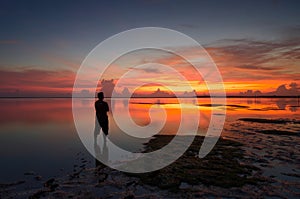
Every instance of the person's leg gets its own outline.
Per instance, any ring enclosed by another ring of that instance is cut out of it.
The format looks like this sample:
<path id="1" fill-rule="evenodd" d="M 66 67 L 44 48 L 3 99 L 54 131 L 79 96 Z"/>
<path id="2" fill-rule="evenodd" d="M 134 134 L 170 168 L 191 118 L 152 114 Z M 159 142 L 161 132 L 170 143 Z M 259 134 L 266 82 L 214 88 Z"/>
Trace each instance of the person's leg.
<path id="1" fill-rule="evenodd" d="M 104 125 L 102 128 L 103 133 L 107 136 L 108 134 L 108 125 Z"/>
<path id="2" fill-rule="evenodd" d="M 108 134 L 108 120 L 104 120 L 102 121 L 101 121 L 100 125 L 104 134 L 107 136 Z"/>

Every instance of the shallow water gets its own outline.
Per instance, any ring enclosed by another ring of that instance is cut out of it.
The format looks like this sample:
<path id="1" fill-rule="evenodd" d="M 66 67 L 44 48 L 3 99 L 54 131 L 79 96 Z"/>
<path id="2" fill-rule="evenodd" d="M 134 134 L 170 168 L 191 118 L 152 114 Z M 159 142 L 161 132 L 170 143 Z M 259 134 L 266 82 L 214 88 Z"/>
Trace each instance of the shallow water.
<path id="1" fill-rule="evenodd" d="M 205 135 L 211 116 L 212 109 L 226 110 L 226 120 L 222 134 L 224 138 L 233 139 L 247 144 L 245 149 L 252 161 L 262 168 L 271 168 L 265 170 L 265 175 L 270 176 L 275 175 L 280 180 L 292 181 L 296 178 L 282 173 L 299 174 L 299 149 L 298 145 L 300 129 L 299 123 L 290 122 L 283 124 L 269 124 L 240 121 L 239 118 L 255 118 L 292 120 L 300 121 L 300 113 L 299 99 L 293 98 L 249 99 L 245 98 L 239 99 L 227 99 L 227 104 L 211 104 L 210 99 L 204 98 L 196 99 L 183 99 L 185 105 L 179 106 L 177 100 L 168 98 L 154 99 L 139 99 L 135 98 L 128 103 L 123 99 L 108 100 L 110 106 L 115 108 L 120 116 L 126 117 L 125 110 L 129 108 L 132 119 L 139 125 L 143 126 L 153 122 L 160 122 L 160 110 L 164 109 L 167 116 L 165 125 L 159 133 L 164 134 L 175 134 L 179 125 L 181 109 L 190 110 L 188 117 L 193 118 L 194 111 L 200 112 L 198 135 Z M 33 172 L 44 177 L 58 176 L 72 171 L 77 164 L 85 157 L 87 166 L 94 166 L 95 161 L 82 144 L 75 128 L 72 113 L 72 99 L 0 99 L 0 155 L 1 159 L 0 170 L 0 182 L 13 181 L 24 177 L 24 173 Z M 136 139 L 122 132 L 115 123 L 110 112 L 110 140 L 121 147 L 131 151 L 141 151 L 144 143 L 150 139 Z M 79 99 L 75 102 L 80 108 L 93 107 L 94 99 Z M 87 124 L 94 124 L 94 113 L 88 112 L 85 118 Z M 292 135 L 275 135 L 276 130 L 292 132 Z M 259 132 L 263 130 L 271 130 L 275 134 L 266 134 Z M 155 111 L 153 116 L 150 120 L 149 113 L 150 108 Z M 90 136 L 93 132 L 86 132 Z M 188 123 L 193 120 L 184 120 Z"/>

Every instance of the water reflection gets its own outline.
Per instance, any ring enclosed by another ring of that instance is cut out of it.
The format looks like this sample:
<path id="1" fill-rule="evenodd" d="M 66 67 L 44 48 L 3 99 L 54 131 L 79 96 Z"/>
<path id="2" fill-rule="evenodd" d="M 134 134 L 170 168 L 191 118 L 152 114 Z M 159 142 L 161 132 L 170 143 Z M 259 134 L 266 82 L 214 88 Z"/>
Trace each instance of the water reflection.
<path id="1" fill-rule="evenodd" d="M 75 154 L 79 151 L 86 152 L 78 136 L 74 125 L 72 113 L 72 103 L 71 99 L 0 99 L 0 109 L 1 113 L 0 118 L 0 152 L 2 164 L 0 166 L 1 174 L 0 178 L 7 179 L 22 175 L 26 171 L 39 171 L 43 175 L 51 173 L 55 173 L 62 168 L 72 168 Z M 222 105 L 218 106 L 198 106 L 202 104 L 211 104 L 210 99 L 203 98 L 195 99 L 184 99 L 184 104 L 179 105 L 177 99 L 168 98 L 152 99 L 138 99 L 136 98 L 129 101 L 122 99 L 107 100 L 109 104 L 118 110 L 118 114 L 125 117 L 124 110 L 129 108 L 132 119 L 139 125 L 144 126 L 150 123 L 149 109 L 165 109 L 167 115 L 165 124 L 159 133 L 162 134 L 173 134 L 177 131 L 180 120 L 181 109 L 192 110 L 186 121 L 194 119 L 193 111 L 198 110 L 200 114 L 198 134 L 205 134 L 210 121 L 212 109 L 227 109 L 227 121 L 232 121 L 244 117 L 267 118 L 271 119 L 276 118 L 300 119 L 299 99 L 295 98 L 249 99 L 245 98 L 241 99 L 227 99 L 227 106 Z M 111 142 L 126 150 L 137 152 L 142 150 L 146 142 L 151 138 L 147 139 L 135 138 L 123 132 L 114 122 L 113 117 L 110 112 L 109 116 L 110 124 L 110 134 L 106 146 Z M 92 149 L 97 154 L 104 158 L 111 156 L 102 142 L 102 137 L 94 146 L 91 138 Z M 94 128 L 95 115 L 93 108 L 91 112 L 88 111 L 84 112 L 83 118 L 86 118 L 82 122 Z M 78 102 L 78 107 L 84 110 L 88 107 L 93 107 L 96 99 L 80 99 Z M 153 122 L 161 120 L 159 114 L 153 120 Z M 85 133 L 93 138 L 93 128 L 90 132 Z"/>
<path id="2" fill-rule="evenodd" d="M 101 162 L 108 162 L 109 160 L 109 154 L 107 144 L 107 138 L 103 133 L 100 135 L 102 139 L 99 141 L 97 141 L 97 137 L 94 141 L 94 150 L 96 158 L 95 161 L 95 166 L 100 168 L 107 167 Z M 99 161 L 100 160 L 102 161 Z"/>
<path id="3" fill-rule="evenodd" d="M 25 123 L 32 125 L 36 124 L 51 123 L 73 123 L 72 110 L 72 106 L 71 99 L 0 99 L 0 110 L 2 114 L 0 116 L 0 124 Z M 205 120 L 210 117 L 210 111 L 213 107 L 195 106 L 199 104 L 210 104 L 210 100 L 205 98 L 193 99 L 184 99 L 185 105 L 183 106 L 178 106 L 178 100 L 170 98 L 152 99 L 136 99 L 131 99 L 129 104 L 127 100 L 121 99 L 107 100 L 110 106 L 119 110 L 118 114 L 122 115 L 124 110 L 129 106 L 131 115 L 136 123 L 140 125 L 147 125 L 149 122 L 149 108 L 154 105 L 154 108 L 165 108 L 168 114 L 167 125 L 176 125 L 180 119 L 180 108 L 193 109 L 198 109 Z M 262 114 L 261 110 L 265 116 L 271 116 L 275 114 L 284 117 L 294 116 L 290 113 L 298 113 L 300 105 L 299 103 L 299 99 L 295 98 L 251 99 L 244 98 L 242 99 L 227 99 L 227 109 L 230 108 L 226 113 L 231 116 L 236 113 L 237 109 L 232 110 L 232 105 L 244 106 L 249 108 L 238 108 L 238 114 L 246 114 L 251 115 Z M 82 99 L 80 102 L 82 108 L 89 107 L 93 107 L 95 99 Z"/>
<path id="4" fill-rule="evenodd" d="M 276 99 L 276 103 L 279 109 L 281 109 L 285 110 L 287 108 L 292 112 L 296 112 L 300 106 L 299 105 L 299 99 L 293 98 L 284 99 L 286 98 L 281 98 L 277 100 Z"/>
<path id="5" fill-rule="evenodd" d="M 127 117 L 126 112 L 127 108 L 129 108 L 131 117 L 135 123 L 141 126 L 145 126 L 152 122 L 159 122 L 161 117 L 157 115 L 150 120 L 149 113 L 150 108 L 155 109 L 165 109 L 167 117 L 166 122 L 159 134 L 173 135 L 176 133 L 180 123 L 181 117 L 181 108 L 188 110 L 192 110 L 188 116 L 187 123 L 194 119 L 193 111 L 195 110 L 199 111 L 200 115 L 198 133 L 198 135 L 205 135 L 211 119 L 211 113 L 212 109 L 227 109 L 227 120 L 234 120 L 243 117 L 283 118 L 292 118 L 296 119 L 299 118 L 299 110 L 296 105 L 297 99 L 232 99 L 228 99 L 227 106 L 222 105 L 205 106 L 201 106 L 201 104 L 210 104 L 210 99 L 184 99 L 184 104 L 178 104 L 178 100 L 170 98 L 150 99 L 139 99 L 135 98 L 130 100 L 128 104 L 127 100 L 121 99 L 108 100 L 109 106 L 115 106 L 114 108 L 118 110 L 117 114 L 121 117 Z M 147 139 L 135 138 L 122 131 L 116 124 L 111 114 L 109 114 L 110 126 L 110 140 L 115 144 L 126 150 L 137 152 L 143 150 L 143 144 L 149 140 Z M 93 103 L 93 100 L 91 100 L 91 107 Z M 186 132 L 188 135 L 190 132 Z"/>
<path id="6" fill-rule="evenodd" d="M 72 122 L 73 120 L 71 109 L 72 108 L 71 99 L 0 99 L 0 112 L 1 110 L 0 119 L 0 123 L 5 124 L 18 123 L 39 124 L 56 122 L 61 123 L 65 123 Z"/>

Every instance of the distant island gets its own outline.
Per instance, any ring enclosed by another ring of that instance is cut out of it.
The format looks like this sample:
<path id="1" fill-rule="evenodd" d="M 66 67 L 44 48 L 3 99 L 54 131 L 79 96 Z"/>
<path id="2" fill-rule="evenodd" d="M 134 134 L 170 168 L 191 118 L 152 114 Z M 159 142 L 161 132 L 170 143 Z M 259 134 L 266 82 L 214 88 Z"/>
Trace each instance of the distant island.
<path id="1" fill-rule="evenodd" d="M 268 97 L 285 96 L 300 96 L 300 89 L 296 83 L 293 82 L 288 85 L 290 87 L 288 88 L 287 89 L 286 84 L 281 85 L 274 91 L 266 93 L 264 93 L 258 90 L 254 91 L 252 90 L 248 90 L 245 92 L 241 92 L 240 91 L 239 96 L 246 97 L 261 97 L 263 96 Z"/>
<path id="2" fill-rule="evenodd" d="M 126 86 L 120 92 L 115 92 L 114 97 L 119 98 L 130 98 L 128 97 L 137 98 L 177 98 L 175 97 L 186 98 L 194 97 L 203 98 L 217 97 L 238 98 L 284 98 L 286 97 L 291 98 L 295 97 L 300 98 L 300 88 L 298 84 L 293 82 L 289 84 L 283 84 L 277 87 L 276 91 L 268 92 L 263 92 L 259 90 L 248 90 L 243 92 L 235 93 L 227 93 L 227 96 L 217 95 L 211 96 L 207 92 L 200 94 L 195 90 L 190 91 L 186 91 L 179 93 L 174 93 L 162 90 L 159 87 L 154 91 L 147 93 L 135 92 L 131 95 L 129 90 Z M 19 90 L 12 92 L 0 92 L 0 98 L 70 98 L 74 97 L 83 98 L 93 98 L 97 95 L 91 92 L 87 89 L 81 89 L 83 90 L 73 93 L 68 92 L 63 94 L 54 92 L 52 93 L 43 93 L 42 95 L 38 93 L 23 93 Z M 104 79 L 99 82 L 97 92 L 101 91 L 105 93 L 105 98 L 110 98 L 115 88 L 115 79 L 107 80 Z"/>
<path id="3" fill-rule="evenodd" d="M 256 97 L 260 98 L 269 97 L 299 97 L 300 95 L 300 88 L 297 83 L 293 82 L 288 85 L 290 87 L 288 88 L 287 89 L 287 84 L 280 85 L 275 91 L 265 93 L 258 90 L 255 91 L 251 90 L 247 90 L 247 91 L 234 94 L 227 94 L 226 98 L 227 97 L 231 98 L 234 97 L 239 97 L 243 98 L 248 97 Z M 173 98 L 177 96 L 174 93 L 170 92 L 164 91 L 159 88 L 151 93 L 141 93 L 135 92 L 131 97 L 130 94 L 129 90 L 126 86 L 121 93 L 115 93 L 115 97 L 122 97 L 145 98 Z M 102 80 L 99 86 L 101 89 L 98 91 L 103 91 L 108 97 L 111 96 L 115 86 L 114 81 L 113 79 L 109 80 Z M 200 94 L 195 90 L 191 91 L 186 91 L 182 93 L 177 93 L 178 98 L 179 97 L 196 97 L 200 98 L 217 97 L 224 97 L 226 96 L 214 95 L 216 96 L 211 96 L 208 94 Z"/>

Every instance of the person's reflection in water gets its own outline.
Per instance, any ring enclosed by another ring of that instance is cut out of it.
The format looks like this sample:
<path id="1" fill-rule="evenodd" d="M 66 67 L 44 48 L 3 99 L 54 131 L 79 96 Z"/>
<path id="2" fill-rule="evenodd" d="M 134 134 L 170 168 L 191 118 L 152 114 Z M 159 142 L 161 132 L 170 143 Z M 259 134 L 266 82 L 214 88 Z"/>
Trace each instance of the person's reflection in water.
<path id="1" fill-rule="evenodd" d="M 107 145 L 106 136 L 103 136 L 103 140 L 102 151 L 101 151 L 100 147 L 97 143 L 97 141 L 94 142 L 95 160 L 95 175 L 99 180 L 99 182 L 101 182 L 105 181 L 108 177 L 108 173 L 104 170 L 107 166 L 104 164 L 108 162 L 108 158 L 109 154 L 108 153 L 108 149 Z"/>
<path id="2" fill-rule="evenodd" d="M 103 140 L 102 151 L 96 140 L 94 143 L 94 149 L 96 158 L 95 159 L 95 164 L 96 168 L 101 169 L 105 168 L 106 166 L 101 162 L 108 162 L 108 150 L 106 136 L 103 136 Z"/>

